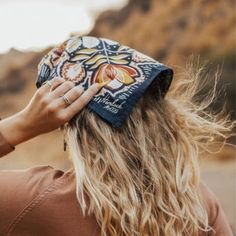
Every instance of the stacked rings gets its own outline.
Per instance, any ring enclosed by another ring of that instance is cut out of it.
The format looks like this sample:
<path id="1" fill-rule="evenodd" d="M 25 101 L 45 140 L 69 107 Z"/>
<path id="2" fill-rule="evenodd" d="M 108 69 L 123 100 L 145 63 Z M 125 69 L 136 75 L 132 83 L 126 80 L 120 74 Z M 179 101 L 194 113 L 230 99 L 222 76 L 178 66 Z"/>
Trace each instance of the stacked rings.
<path id="1" fill-rule="evenodd" d="M 61 96 L 63 100 L 67 106 L 71 104 L 72 103 L 69 98 L 65 95 L 61 95 L 60 98 Z"/>

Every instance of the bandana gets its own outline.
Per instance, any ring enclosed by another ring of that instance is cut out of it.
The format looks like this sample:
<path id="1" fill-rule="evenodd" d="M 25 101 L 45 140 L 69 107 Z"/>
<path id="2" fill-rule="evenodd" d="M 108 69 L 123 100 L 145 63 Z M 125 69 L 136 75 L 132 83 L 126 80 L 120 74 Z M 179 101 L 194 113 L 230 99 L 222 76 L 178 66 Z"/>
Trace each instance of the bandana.
<path id="1" fill-rule="evenodd" d="M 38 89 L 45 81 L 50 80 L 57 76 L 63 77 L 66 80 L 72 81 L 77 85 L 82 85 L 85 90 L 94 83 L 99 83 L 108 82 L 108 84 L 101 89 L 87 105 L 90 109 L 111 125 L 115 127 L 121 127 L 124 122 L 139 99 L 150 86 L 154 85 L 153 81 L 158 81 L 156 90 L 161 92 L 161 96 L 164 97 L 171 83 L 173 76 L 173 70 L 150 57 L 129 47 L 108 39 L 84 36 L 82 37 L 74 36 L 59 46 L 51 50 L 41 61 L 38 67 L 38 77 L 36 83 Z"/>

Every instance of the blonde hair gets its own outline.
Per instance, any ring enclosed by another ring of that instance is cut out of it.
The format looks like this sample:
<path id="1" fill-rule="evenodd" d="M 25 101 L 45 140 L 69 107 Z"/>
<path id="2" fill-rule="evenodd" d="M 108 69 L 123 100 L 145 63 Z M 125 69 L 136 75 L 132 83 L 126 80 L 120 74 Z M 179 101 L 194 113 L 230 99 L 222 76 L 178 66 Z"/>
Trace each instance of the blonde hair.
<path id="1" fill-rule="evenodd" d="M 69 122 L 67 129 L 68 142 L 76 176 L 77 198 L 84 214 L 94 214 L 101 228 L 101 235 L 153 235 L 157 236 L 186 235 L 198 235 L 200 230 L 206 231 L 210 230 L 207 213 L 204 206 L 199 188 L 200 177 L 199 172 L 199 156 L 208 151 L 209 145 L 219 139 L 226 140 L 234 125 L 224 111 L 214 115 L 208 108 L 216 97 L 216 83 L 205 99 L 200 102 L 196 100 L 196 95 L 199 91 L 200 85 L 204 84 L 201 76 L 201 69 L 195 70 L 189 66 L 187 70 L 181 75 L 179 79 L 175 78 L 169 91 L 164 99 L 160 97 L 156 87 L 152 87 L 139 101 L 134 108 L 122 129 L 115 129 L 101 119 L 97 115 L 85 108 Z"/>

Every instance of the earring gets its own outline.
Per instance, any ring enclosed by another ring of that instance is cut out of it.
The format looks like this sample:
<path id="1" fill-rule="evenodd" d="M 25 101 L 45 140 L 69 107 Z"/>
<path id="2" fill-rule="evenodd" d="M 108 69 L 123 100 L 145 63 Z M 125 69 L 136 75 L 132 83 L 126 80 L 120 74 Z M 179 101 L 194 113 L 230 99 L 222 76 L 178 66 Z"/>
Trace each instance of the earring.
<path id="1" fill-rule="evenodd" d="M 65 129 L 63 125 L 59 127 L 59 130 L 63 132 L 63 149 L 65 153 L 66 150 L 68 145 L 66 141 Z"/>
<path id="2" fill-rule="evenodd" d="M 67 147 L 67 143 L 65 137 L 63 139 L 63 143 L 64 153 L 66 151 Z"/>

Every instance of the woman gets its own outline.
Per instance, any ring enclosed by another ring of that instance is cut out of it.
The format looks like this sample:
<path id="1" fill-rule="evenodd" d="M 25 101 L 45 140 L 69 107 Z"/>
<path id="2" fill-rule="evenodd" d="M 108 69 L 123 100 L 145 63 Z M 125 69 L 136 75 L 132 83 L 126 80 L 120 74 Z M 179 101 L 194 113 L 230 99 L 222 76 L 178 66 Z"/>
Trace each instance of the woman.
<path id="1" fill-rule="evenodd" d="M 213 194 L 204 184 L 200 183 L 198 156 L 207 151 L 210 144 L 219 138 L 227 139 L 233 127 L 233 123 L 221 114 L 213 115 L 207 110 L 215 94 L 200 103 L 194 102 L 194 97 L 198 90 L 199 77 L 193 76 L 179 80 L 169 89 L 172 78 L 172 70 L 141 53 L 110 40 L 90 37 L 74 37 L 51 51 L 40 63 L 37 84 L 38 90 L 27 107 L 22 112 L 0 122 L 2 137 L 1 151 L 2 155 L 12 150 L 15 145 L 42 133 L 48 132 L 67 122 L 64 128 L 67 133 L 68 142 L 73 168 L 65 173 L 50 167 L 38 167 L 23 171 L 0 171 L 0 235 L 161 235 L 233 235 L 221 207 Z M 54 76 L 63 76 L 64 79 L 53 79 Z M 86 90 L 83 94 L 82 85 Z"/>

